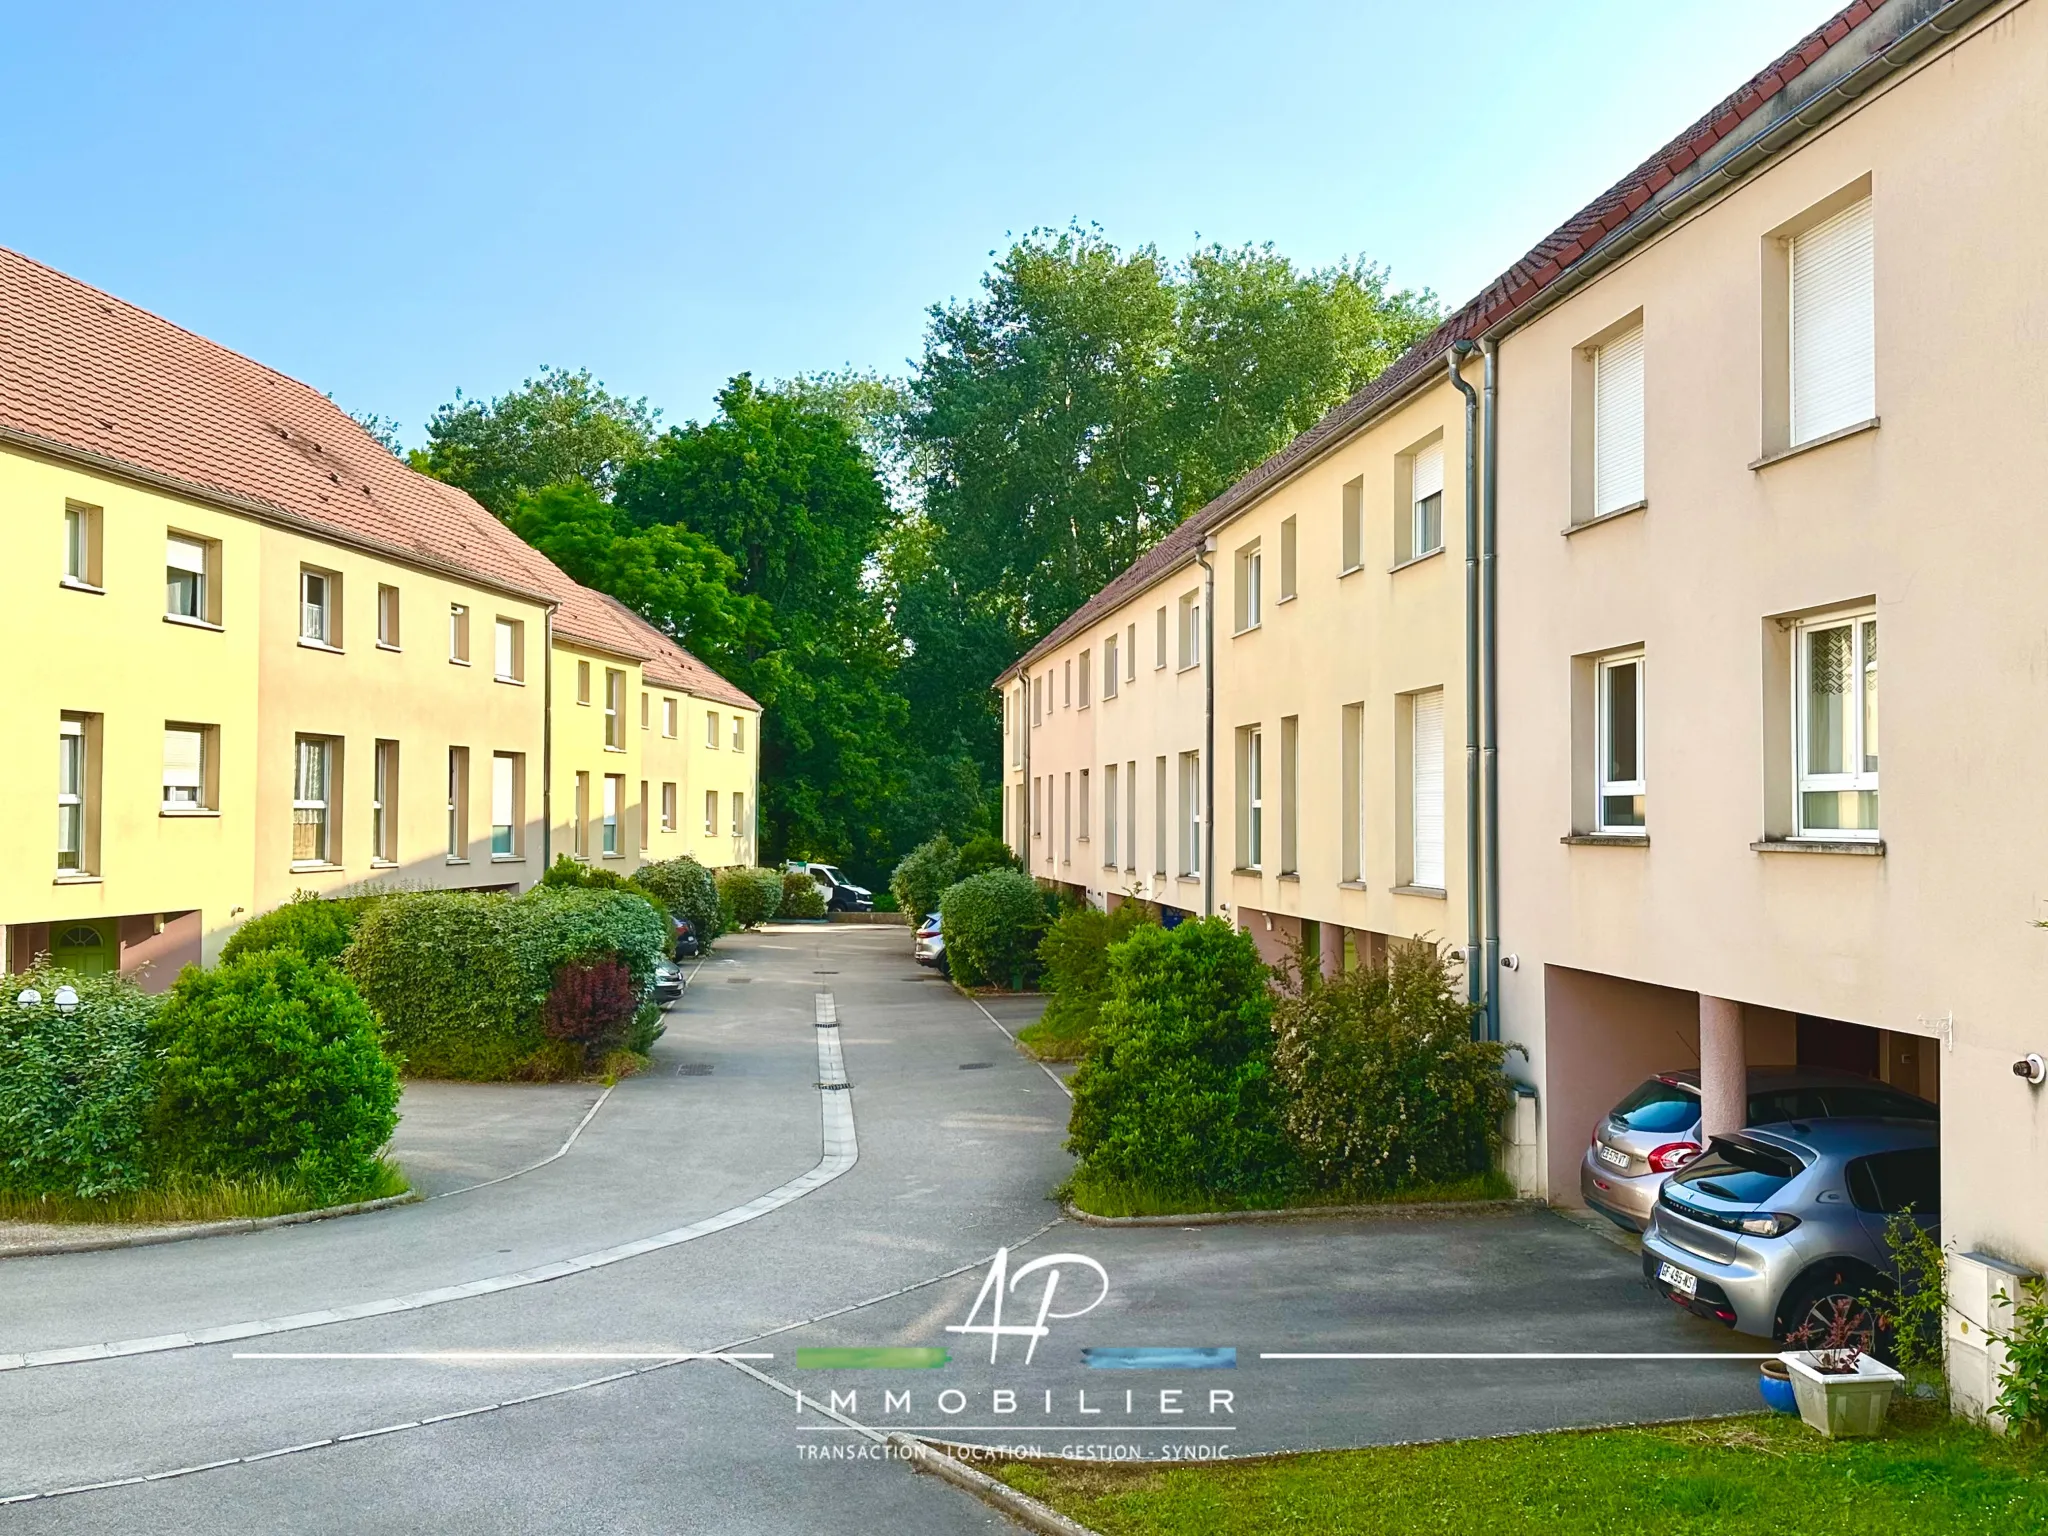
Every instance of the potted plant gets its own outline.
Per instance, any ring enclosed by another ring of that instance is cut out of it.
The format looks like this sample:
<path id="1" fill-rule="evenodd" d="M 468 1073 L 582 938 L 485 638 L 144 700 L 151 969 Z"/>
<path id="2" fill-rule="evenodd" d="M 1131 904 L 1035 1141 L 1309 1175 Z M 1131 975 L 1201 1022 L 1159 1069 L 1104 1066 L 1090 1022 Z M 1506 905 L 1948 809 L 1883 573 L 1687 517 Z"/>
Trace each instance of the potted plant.
<path id="1" fill-rule="evenodd" d="M 1836 1297 L 1820 1328 L 1810 1323 L 1791 1335 L 1789 1342 L 1806 1347 L 1783 1355 L 1800 1415 L 1808 1425 L 1829 1438 L 1868 1436 L 1879 1433 L 1895 1389 L 1905 1380 L 1902 1375 L 1866 1352 L 1872 1336 L 1867 1312 L 1848 1297 Z"/>

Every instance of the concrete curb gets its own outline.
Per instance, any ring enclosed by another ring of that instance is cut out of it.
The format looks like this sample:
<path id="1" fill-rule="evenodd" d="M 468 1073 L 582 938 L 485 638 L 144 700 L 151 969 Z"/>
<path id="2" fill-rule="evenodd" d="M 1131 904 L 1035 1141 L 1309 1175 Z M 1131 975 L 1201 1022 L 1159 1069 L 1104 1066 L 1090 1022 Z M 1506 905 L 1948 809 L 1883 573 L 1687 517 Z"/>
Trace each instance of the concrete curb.
<path id="1" fill-rule="evenodd" d="M 47 1246 L 0 1249 L 0 1260 L 150 1246 L 228 1234 L 241 1234 L 374 1211 L 423 1201 L 426 1197 L 414 1191 L 397 1196 L 264 1218 L 248 1218 L 199 1223 L 177 1230 L 100 1237 Z"/>
<path id="2" fill-rule="evenodd" d="M 913 1436 L 898 1432 L 888 1435 L 886 1443 L 900 1451 L 918 1469 L 963 1489 L 1028 1528 L 1045 1536 L 1099 1536 L 1095 1531 L 1074 1521 L 1041 1502 L 977 1470 L 957 1458 Z"/>
<path id="3" fill-rule="evenodd" d="M 1310 1207 L 1111 1218 L 1084 1211 L 1069 1202 L 1062 1202 L 1063 1213 L 1077 1222 L 1096 1227 L 1174 1227 L 1339 1219 L 1420 1220 L 1472 1214 L 1496 1214 L 1540 1211 L 1550 1209 L 1542 1200 L 1517 1198 L 1479 1200 L 1316 1206 Z"/>

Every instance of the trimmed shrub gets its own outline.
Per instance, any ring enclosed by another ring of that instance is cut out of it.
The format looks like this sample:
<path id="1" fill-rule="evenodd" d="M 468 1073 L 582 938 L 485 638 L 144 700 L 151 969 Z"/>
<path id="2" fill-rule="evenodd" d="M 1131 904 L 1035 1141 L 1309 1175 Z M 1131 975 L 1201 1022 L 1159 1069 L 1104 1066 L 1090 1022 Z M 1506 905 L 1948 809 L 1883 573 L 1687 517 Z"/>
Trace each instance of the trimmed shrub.
<path id="1" fill-rule="evenodd" d="M 790 871 L 783 874 L 779 913 L 781 917 L 795 919 L 822 919 L 828 914 L 824 893 L 813 878 L 806 872 Z"/>
<path id="2" fill-rule="evenodd" d="M 783 884 L 781 870 L 734 866 L 718 870 L 715 877 L 719 896 L 727 927 L 737 930 L 758 926 L 777 915 L 782 898 Z"/>
<path id="3" fill-rule="evenodd" d="M 1127 899 L 1111 912 L 1086 906 L 1064 913 L 1050 924 L 1038 946 L 1043 988 L 1051 996 L 1041 1019 L 1026 1031 L 1027 1043 L 1044 1055 L 1050 1045 L 1059 1047 L 1050 1053 L 1070 1059 L 1085 1053 L 1085 1042 L 1097 1023 L 1100 1007 L 1108 992 L 1108 961 L 1111 947 L 1126 940 L 1138 927 L 1158 923 L 1157 911 L 1148 903 Z"/>
<path id="4" fill-rule="evenodd" d="M 961 878 L 958 851 L 947 836 L 942 833 L 916 847 L 899 862 L 890 878 L 889 887 L 896 900 L 898 909 L 911 915 L 921 922 L 926 915 L 937 910 L 944 892 Z"/>
<path id="5" fill-rule="evenodd" d="M 144 1131 L 157 1077 L 150 1025 L 162 999 L 144 994 L 132 980 L 112 975 L 86 977 L 43 964 L 7 978 L 0 1000 L 0 1189 L 24 1195 L 64 1194 L 90 1198 L 138 1190 L 149 1176 Z M 54 1007 L 55 991 L 66 984 L 77 990 L 78 1007 L 67 1014 Z M 43 1000 L 33 1007 L 18 1007 L 14 998 L 32 988 Z"/>
<path id="6" fill-rule="evenodd" d="M 1357 968 L 1325 981 L 1307 966 L 1297 966 L 1274 1010 L 1274 1066 L 1287 1095 L 1283 1121 L 1309 1178 L 1322 1190 L 1376 1196 L 1416 1186 L 1462 1181 L 1491 1169 L 1500 1147 L 1502 1122 L 1514 1099 L 1501 1067 L 1511 1046 L 1471 1038 L 1474 1006 L 1459 995 L 1455 974 L 1443 950 L 1428 942 L 1395 944 L 1387 964 Z"/>
<path id="7" fill-rule="evenodd" d="M 299 891 L 289 902 L 247 921 L 229 937 L 220 957 L 224 964 L 250 954 L 282 949 L 295 951 L 308 960 L 333 960 L 348 946 L 360 915 L 377 897 L 366 896 L 328 899 L 309 891 Z"/>
<path id="8" fill-rule="evenodd" d="M 689 919 L 695 927 L 701 948 L 706 951 L 723 930 L 722 912 L 715 880 L 711 872 L 695 859 L 685 855 L 643 866 L 636 874 L 636 883 L 665 904 L 671 913 Z"/>
<path id="9" fill-rule="evenodd" d="M 334 965 L 282 949 L 252 953 L 208 971 L 187 967 L 155 1019 L 161 1062 L 159 1091 L 150 1118 L 152 1152 L 163 1172 L 287 1179 L 324 1204 L 356 1198 L 380 1180 L 379 1155 L 396 1127 L 399 1087 L 396 1069 L 380 1049 L 375 1019 L 355 987 Z"/>
<path id="10" fill-rule="evenodd" d="M 1090 1054 L 1075 1075 L 1068 1147 L 1082 1159 L 1077 1175 L 1159 1191 L 1247 1199 L 1287 1188 L 1295 1177 L 1272 1061 L 1270 973 L 1250 937 L 1216 918 L 1186 921 L 1172 930 L 1142 925 L 1108 955 L 1108 984 Z"/>
<path id="11" fill-rule="evenodd" d="M 540 885 L 552 889 L 622 889 L 629 885 L 628 879 L 612 870 L 587 864 L 566 853 L 559 854 L 542 877 Z"/>
<path id="12" fill-rule="evenodd" d="M 956 878 L 965 879 L 975 875 L 1001 869 L 1022 870 L 1022 865 L 1006 841 L 999 836 L 981 835 L 969 840 L 959 851 Z"/>
<path id="13" fill-rule="evenodd" d="M 990 984 L 1020 989 L 1037 978 L 1037 948 L 1047 920 L 1046 899 L 1035 882 L 1021 872 L 1002 868 L 961 880 L 945 891 L 940 904 L 942 933 L 952 974 L 965 985 Z"/>
<path id="14" fill-rule="evenodd" d="M 518 898 L 463 892 L 422 892 L 390 897 L 366 913 L 342 962 L 376 1012 L 390 1047 L 403 1056 L 407 1072 L 417 1076 L 488 1080 L 572 1076 L 582 1070 L 582 1052 L 547 1037 L 543 1014 L 561 966 L 614 956 L 627 968 L 637 1000 L 651 987 L 654 964 L 669 946 L 669 920 L 646 898 L 631 892 L 542 886 Z"/>
<path id="15" fill-rule="evenodd" d="M 595 1057 L 625 1044 L 642 996 L 633 986 L 630 970 L 614 955 L 602 955 L 589 960 L 570 961 L 558 968 L 542 1011 L 542 1029 L 550 1039 L 578 1046 L 586 1065 Z"/>

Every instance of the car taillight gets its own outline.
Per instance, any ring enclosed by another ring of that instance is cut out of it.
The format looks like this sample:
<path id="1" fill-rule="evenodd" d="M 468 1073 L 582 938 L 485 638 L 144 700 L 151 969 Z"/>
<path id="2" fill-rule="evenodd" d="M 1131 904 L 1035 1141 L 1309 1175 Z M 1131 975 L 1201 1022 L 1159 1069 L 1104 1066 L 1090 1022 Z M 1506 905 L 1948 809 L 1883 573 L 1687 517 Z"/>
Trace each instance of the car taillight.
<path id="1" fill-rule="evenodd" d="M 1647 1157 L 1649 1168 L 1654 1172 L 1669 1173 L 1680 1170 L 1697 1157 L 1701 1150 L 1700 1145 L 1687 1141 L 1664 1144 L 1654 1149 Z"/>
<path id="2" fill-rule="evenodd" d="M 1767 1213 L 1741 1218 L 1739 1225 L 1744 1234 L 1766 1237 L 1781 1237 L 1800 1224 L 1800 1218 L 1784 1213 Z"/>

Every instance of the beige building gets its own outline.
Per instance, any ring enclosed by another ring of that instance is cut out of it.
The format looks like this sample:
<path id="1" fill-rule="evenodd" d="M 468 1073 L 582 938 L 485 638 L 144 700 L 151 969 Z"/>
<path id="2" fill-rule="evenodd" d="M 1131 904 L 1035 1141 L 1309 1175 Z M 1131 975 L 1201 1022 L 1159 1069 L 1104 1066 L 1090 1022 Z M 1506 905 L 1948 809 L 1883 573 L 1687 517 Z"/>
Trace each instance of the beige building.
<path id="1" fill-rule="evenodd" d="M 0 918 L 10 970 L 46 953 L 75 969 L 136 971 L 160 988 L 186 963 L 212 959 L 239 922 L 306 889 L 328 893 L 371 882 L 501 890 L 530 887 L 558 851 L 632 867 L 685 852 L 714 865 L 753 861 L 760 706 L 644 621 L 570 579 L 462 492 L 412 472 L 317 391 L 20 256 L 0 250 L 0 562 L 17 577 L 0 629 L 13 668 L 0 719 L 16 748 L 0 772 L 17 812 L 0 827 Z M 587 665 L 614 692 L 586 709 L 572 692 Z"/>
<path id="2" fill-rule="evenodd" d="M 1526 1190 L 1575 1203 L 1589 1135 L 1609 1107 L 1650 1072 L 1699 1068 L 1710 1132 L 1740 1125 L 1744 1068 L 1794 1064 L 1858 1072 L 1939 1101 L 1945 1241 L 2025 1266 L 2048 1267 L 2048 1100 L 2015 1067 L 2048 1046 L 2038 1001 L 2048 974 L 2048 830 L 1996 811 L 2048 737 L 2048 674 L 2039 615 L 2048 544 L 2035 503 L 2048 394 L 2025 350 L 2048 321 L 2033 258 L 2048 177 L 2048 11 L 2039 2 L 1892 0 L 1847 7 L 1574 217 L 1360 395 L 1167 538 L 1005 677 L 1009 830 L 1035 872 L 1107 899 L 1127 889 L 1196 912 L 1207 902 L 1262 939 L 1297 931 L 1478 937 L 1494 1028 L 1527 1051 L 1508 1167 Z M 1450 358 L 1482 384 L 1480 583 L 1460 581 L 1465 434 Z M 1179 879 L 1195 803 L 1177 764 L 1213 753 L 1216 855 L 1200 883 Z M 1443 442 L 1443 558 L 1402 545 L 1429 443 Z M 1499 790 L 1471 821 L 1459 765 L 1474 748 Z M 1215 629 L 1198 669 L 1179 625 L 1199 593 Z M 1475 844 L 1499 904 L 1466 905 L 1464 849 Z M 1422 805 L 1442 809 L 1442 873 L 1418 854 Z M 1467 658 L 1481 668 L 1481 722 L 1464 719 Z M 1442 772 L 1417 766 L 1442 718 Z"/>

